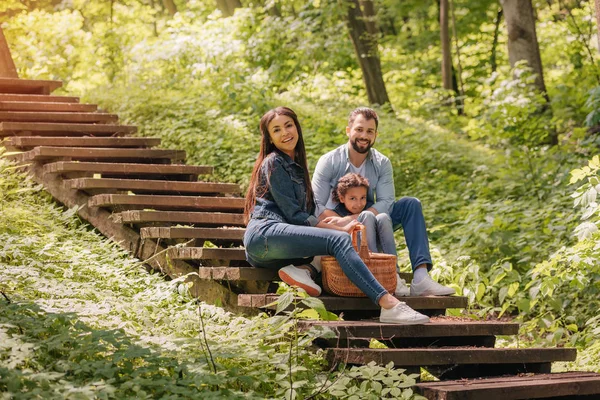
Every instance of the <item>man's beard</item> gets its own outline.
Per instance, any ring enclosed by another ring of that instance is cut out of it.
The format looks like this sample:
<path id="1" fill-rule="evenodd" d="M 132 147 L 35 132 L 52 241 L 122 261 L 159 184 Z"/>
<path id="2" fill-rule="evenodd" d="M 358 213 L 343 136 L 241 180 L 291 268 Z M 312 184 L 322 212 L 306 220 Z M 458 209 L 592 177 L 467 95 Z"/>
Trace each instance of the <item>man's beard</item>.
<path id="1" fill-rule="evenodd" d="M 350 143 L 355 151 L 361 154 L 364 154 L 368 152 L 374 144 L 374 142 L 369 143 L 369 145 L 365 148 L 360 148 L 357 143 L 357 140 L 355 140 Z"/>

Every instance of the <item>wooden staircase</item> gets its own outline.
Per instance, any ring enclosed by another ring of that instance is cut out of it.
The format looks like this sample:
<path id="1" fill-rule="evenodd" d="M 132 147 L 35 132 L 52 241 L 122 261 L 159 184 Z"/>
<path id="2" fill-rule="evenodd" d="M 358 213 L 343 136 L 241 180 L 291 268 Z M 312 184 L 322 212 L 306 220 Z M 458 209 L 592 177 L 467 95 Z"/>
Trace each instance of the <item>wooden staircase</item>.
<path id="1" fill-rule="evenodd" d="M 250 313 L 274 308 L 268 305 L 277 299 L 272 283 L 278 279 L 275 271 L 251 267 L 247 264 L 241 244 L 244 231 L 242 217 L 243 201 L 238 184 L 199 182 L 198 176 L 212 174 L 212 167 L 184 165 L 185 151 L 159 149 L 160 138 L 124 137 L 137 131 L 135 127 L 119 125 L 117 115 L 100 112 L 95 105 L 80 104 L 78 98 L 51 95 L 61 82 L 0 78 L 0 138 L 7 151 L 3 156 L 27 167 L 33 176 L 58 201 L 68 207 L 77 207 L 80 216 L 146 263 L 172 277 L 195 272 L 193 291 L 196 296 L 208 302 L 218 302 L 233 311 Z M 518 334 L 518 324 L 498 321 L 474 321 L 443 316 L 448 308 L 463 308 L 468 305 L 465 297 L 405 297 L 407 305 L 433 316 L 430 325 L 402 326 L 378 323 L 371 318 L 378 316 L 378 308 L 365 298 L 347 298 L 321 296 L 328 311 L 342 313 L 347 321 L 324 322 L 320 321 L 306 322 L 303 327 L 319 324 L 335 331 L 335 339 L 318 339 L 315 345 L 326 350 L 327 360 L 332 364 L 360 365 L 373 361 L 382 365 L 390 362 L 411 372 L 425 368 L 443 382 L 420 383 L 413 388 L 430 399 L 508 399 L 600 396 L 600 375 L 589 373 L 549 374 L 552 361 L 574 361 L 576 350 L 563 348 L 494 348 L 497 336 Z M 372 338 L 386 345 L 385 349 L 368 348 Z M 464 379 L 496 376 L 510 374 L 509 378 Z"/>

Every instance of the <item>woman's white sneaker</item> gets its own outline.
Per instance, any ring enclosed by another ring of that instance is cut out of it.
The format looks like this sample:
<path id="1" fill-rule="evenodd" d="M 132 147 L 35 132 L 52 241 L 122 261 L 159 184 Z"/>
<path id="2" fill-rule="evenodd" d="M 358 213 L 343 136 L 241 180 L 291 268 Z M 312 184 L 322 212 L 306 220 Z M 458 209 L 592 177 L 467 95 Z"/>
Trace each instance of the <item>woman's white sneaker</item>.
<path id="1" fill-rule="evenodd" d="M 321 294 L 321 289 L 314 281 L 311 277 L 309 271 L 307 270 L 290 265 L 282 268 L 277 272 L 281 280 L 289 285 L 299 287 L 303 289 L 311 296 L 316 297 Z"/>
<path id="2" fill-rule="evenodd" d="M 410 286 L 410 292 L 411 296 L 447 296 L 455 294 L 455 290 L 452 288 L 444 286 L 432 280 L 430 276 L 428 275 L 416 283 L 413 281 Z"/>
<path id="3" fill-rule="evenodd" d="M 399 302 L 397 305 L 390 309 L 381 308 L 380 322 L 387 323 L 391 323 L 405 325 L 411 325 L 424 324 L 429 322 L 429 317 L 426 316 L 414 310 L 403 302 Z"/>

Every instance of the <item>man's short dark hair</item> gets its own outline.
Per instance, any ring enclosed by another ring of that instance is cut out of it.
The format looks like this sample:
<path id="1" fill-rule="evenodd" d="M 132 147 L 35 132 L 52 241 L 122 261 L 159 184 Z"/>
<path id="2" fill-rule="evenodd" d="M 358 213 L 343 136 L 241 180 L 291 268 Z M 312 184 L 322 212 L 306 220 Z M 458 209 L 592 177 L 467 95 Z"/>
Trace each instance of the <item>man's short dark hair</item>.
<path id="1" fill-rule="evenodd" d="M 355 120 L 358 115 L 362 115 L 367 120 L 371 120 L 371 119 L 375 120 L 376 128 L 377 130 L 378 126 L 378 116 L 376 112 L 372 109 L 367 107 L 359 107 L 350 112 L 348 120 L 348 126 L 351 127 Z"/>

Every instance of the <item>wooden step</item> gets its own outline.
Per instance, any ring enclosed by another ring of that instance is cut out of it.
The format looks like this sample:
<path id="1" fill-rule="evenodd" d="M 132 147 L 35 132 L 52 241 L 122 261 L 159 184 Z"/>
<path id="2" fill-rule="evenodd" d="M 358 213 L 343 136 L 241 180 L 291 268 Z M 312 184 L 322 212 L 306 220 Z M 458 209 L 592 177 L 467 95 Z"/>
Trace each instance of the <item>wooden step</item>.
<path id="1" fill-rule="evenodd" d="M 175 181 L 153 180 L 129 179 L 116 179 L 104 178 L 100 179 L 86 178 L 69 180 L 65 182 L 66 187 L 88 191 L 89 190 L 124 190 L 136 193 L 164 193 L 194 195 L 199 195 L 212 193 L 239 194 L 241 190 L 238 184 L 203 182 L 187 182 Z"/>
<path id="2" fill-rule="evenodd" d="M 216 225 L 221 226 L 229 225 L 230 226 L 245 226 L 243 219 L 243 214 L 225 213 L 183 212 L 185 211 L 151 211 L 131 210 L 113 214 L 113 218 L 116 223 L 143 225 L 159 223 L 174 224 Z"/>
<path id="3" fill-rule="evenodd" d="M 27 111 L 50 112 L 94 112 L 98 109 L 97 105 L 91 104 L 68 103 L 64 102 L 42 102 L 20 101 L 4 101 L 0 100 L 0 111 Z"/>
<path id="4" fill-rule="evenodd" d="M 543 374 L 529 374 L 525 376 L 496 377 L 491 378 L 420 383 L 412 387 L 416 392 L 430 400 L 510 400 L 562 398 L 568 396 L 572 398 L 581 398 L 578 396 L 593 396 L 585 398 L 600 398 L 600 374 L 589 372 L 564 372 L 566 373 Z"/>
<path id="5" fill-rule="evenodd" d="M 421 310 L 444 310 L 450 308 L 465 308 L 468 304 L 467 297 L 449 296 L 445 297 L 437 296 L 429 296 L 427 297 L 403 297 L 400 299 L 414 309 Z M 356 298 L 322 295 L 318 298 L 323 301 L 327 310 L 334 312 L 353 310 L 356 311 L 380 311 L 380 307 L 366 298 Z M 238 305 L 243 307 L 262 308 L 275 310 L 277 306 L 264 307 L 277 300 L 278 295 L 274 294 L 240 294 L 238 297 Z"/>
<path id="6" fill-rule="evenodd" d="M 246 261 L 245 252 L 243 248 L 214 248 L 192 247 L 172 247 L 168 249 L 168 254 L 171 259 L 178 260 L 215 260 L 238 261 Z"/>
<path id="7" fill-rule="evenodd" d="M 171 161 L 180 161 L 185 159 L 185 151 L 178 150 L 156 149 L 127 149 L 105 148 L 62 147 L 39 146 L 27 152 L 5 156 L 8 158 L 20 162 L 42 161 L 65 158 L 72 160 L 103 160 L 115 162 L 123 162 L 137 160 L 141 160 L 156 161 L 160 160 Z"/>
<path id="8" fill-rule="evenodd" d="M 207 280 L 238 281 L 272 281 L 279 280 L 279 278 L 276 270 L 265 268 L 257 268 L 249 266 L 243 267 L 203 267 L 205 266 L 199 268 L 199 275 L 200 279 Z"/>
<path id="9" fill-rule="evenodd" d="M 30 102 L 49 102 L 58 103 L 56 102 L 65 103 L 79 103 L 80 99 L 78 97 L 64 96 L 45 95 L 25 94 L 10 94 L 0 93 L 0 101 L 7 101 Z"/>
<path id="10" fill-rule="evenodd" d="M 180 228 L 158 227 L 147 227 L 140 230 L 140 234 L 143 239 L 147 238 L 152 239 L 203 239 L 228 240 L 241 241 L 244 235 L 245 229 L 241 228 Z"/>
<path id="11" fill-rule="evenodd" d="M 26 136 L 7 137 L 2 143 L 7 148 L 12 148 L 22 150 L 28 150 L 38 146 L 67 147 L 106 147 L 111 148 L 115 147 L 120 148 L 144 148 L 157 146 L 162 142 L 160 138 L 123 137 L 48 137 Z"/>
<path id="12" fill-rule="evenodd" d="M 38 94 L 47 95 L 63 85 L 61 81 L 43 80 L 33 80 L 13 78 L 0 78 L 0 93 L 29 94 Z"/>
<path id="13" fill-rule="evenodd" d="M 377 365 L 385 365 L 391 362 L 398 367 L 405 367 L 416 366 L 421 367 L 447 365 L 520 364 L 539 364 L 560 361 L 575 361 L 577 353 L 576 349 L 570 348 L 526 348 L 522 349 L 508 348 L 477 348 L 468 347 L 464 348 L 427 348 L 393 349 L 335 348 L 327 350 L 327 358 L 330 363 L 342 363 L 354 365 L 364 365 L 374 361 Z"/>
<path id="14" fill-rule="evenodd" d="M 17 111 L 0 111 L 0 122 L 52 122 L 56 123 L 61 122 L 84 123 L 116 123 L 118 120 L 118 116 L 114 114 L 102 113 L 68 112 L 39 112 Z"/>
<path id="15" fill-rule="evenodd" d="M 330 328 L 335 334 L 337 338 L 342 339 L 358 337 L 367 337 L 379 340 L 385 340 L 393 338 L 436 337 L 479 336 L 517 335 L 519 331 L 519 324 L 496 321 L 467 321 L 463 318 L 441 317 L 432 319 L 431 323 L 420 325 L 401 325 L 389 324 L 372 321 L 308 321 L 303 323 L 302 327 L 318 326 Z"/>
<path id="16" fill-rule="evenodd" d="M 91 197 L 88 201 L 88 207 L 102 207 L 114 209 L 139 208 L 145 209 L 170 210 L 180 210 L 184 209 L 191 210 L 214 211 L 226 211 L 239 212 L 243 210 L 245 199 L 232 197 L 206 197 L 184 196 L 149 195 L 102 194 Z"/>
<path id="17" fill-rule="evenodd" d="M 57 123 L 37 122 L 0 122 L 0 137 L 11 136 L 106 136 L 116 136 L 135 133 L 138 127 L 124 125 L 102 124 Z"/>
<path id="18" fill-rule="evenodd" d="M 99 174 L 104 177 L 123 176 L 129 177 L 134 176 L 146 177 L 154 179 L 197 179 L 198 175 L 212 174 L 214 168 L 210 166 L 196 166 L 181 164 L 159 164 L 125 163 L 109 163 L 62 161 L 44 165 L 43 170 L 43 174 L 60 174 L 66 176 L 86 174 L 91 176 L 95 174 Z"/>

